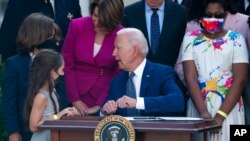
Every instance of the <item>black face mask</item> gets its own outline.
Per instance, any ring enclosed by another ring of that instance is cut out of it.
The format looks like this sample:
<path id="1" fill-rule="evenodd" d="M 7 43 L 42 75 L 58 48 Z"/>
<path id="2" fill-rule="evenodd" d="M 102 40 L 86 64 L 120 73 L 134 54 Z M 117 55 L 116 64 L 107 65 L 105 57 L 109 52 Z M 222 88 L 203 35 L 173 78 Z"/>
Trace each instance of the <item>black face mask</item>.
<path id="1" fill-rule="evenodd" d="M 65 83 L 64 85 L 64 75 L 59 75 L 57 79 L 53 81 L 56 83 L 54 84 L 60 87 L 64 86 L 62 87 L 64 87 Z"/>
<path id="2" fill-rule="evenodd" d="M 37 46 L 37 49 L 50 49 L 57 50 L 57 48 L 59 48 L 60 43 L 53 38 L 47 40 L 41 44 Z"/>

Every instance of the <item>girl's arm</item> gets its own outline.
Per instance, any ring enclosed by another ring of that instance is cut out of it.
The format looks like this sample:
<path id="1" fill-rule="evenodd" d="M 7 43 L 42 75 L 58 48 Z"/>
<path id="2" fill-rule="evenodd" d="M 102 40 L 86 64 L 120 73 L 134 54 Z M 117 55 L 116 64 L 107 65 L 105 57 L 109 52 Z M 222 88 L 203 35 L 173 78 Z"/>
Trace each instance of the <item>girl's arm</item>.
<path id="1" fill-rule="evenodd" d="M 240 99 L 242 92 L 242 90 L 246 83 L 248 76 L 247 78 L 248 72 L 248 52 L 245 40 L 243 37 L 243 36 L 238 35 L 234 43 L 237 46 L 234 46 L 233 51 L 233 60 L 232 69 L 233 81 L 230 88 L 229 87 L 229 91 L 224 100 L 220 108 L 219 109 L 220 111 L 216 114 L 214 118 L 217 122 L 217 123 L 222 124 L 224 120 L 234 107 L 236 104 Z"/>
<path id="2" fill-rule="evenodd" d="M 47 120 L 58 120 L 63 116 L 71 116 L 80 115 L 80 114 L 75 107 L 69 107 L 67 108 L 66 108 L 61 111 L 57 114 L 55 114 L 49 117 Z"/>
<path id="3" fill-rule="evenodd" d="M 30 116 L 29 127 L 32 132 L 36 132 L 37 131 L 39 126 L 41 126 L 44 122 L 46 120 L 55 120 L 52 114 L 48 119 L 43 119 L 42 116 L 44 111 L 48 104 L 48 100 L 46 96 L 40 93 L 38 93 L 35 98 L 33 104 Z M 67 108 L 66 108 L 57 114 L 56 115 L 59 120 L 63 115 L 71 116 L 74 115 L 79 115 L 79 112 L 74 108 L 76 107 L 69 107 Z"/>
<path id="4" fill-rule="evenodd" d="M 38 129 L 38 127 L 42 125 L 44 121 L 44 119 L 42 117 L 43 113 L 45 109 L 48 104 L 48 100 L 46 96 L 41 93 L 38 93 L 35 97 L 33 103 L 32 109 L 31 111 L 29 123 L 29 127 L 32 132 L 36 132 Z"/>
<path id="5" fill-rule="evenodd" d="M 193 60 L 187 60 L 189 61 L 184 61 L 183 64 L 185 80 L 189 91 L 191 95 L 192 101 L 193 101 L 195 105 L 197 110 L 198 110 L 200 117 L 207 119 L 211 119 L 212 118 L 210 113 L 209 113 L 205 104 L 202 98 L 202 96 L 200 88 L 197 82 L 197 72 L 195 64 Z"/>
<path id="6" fill-rule="evenodd" d="M 242 90 L 246 83 L 248 76 L 247 78 L 248 68 L 248 64 L 246 63 L 236 63 L 232 65 L 233 77 L 233 82 L 226 97 L 219 110 L 223 112 L 227 115 L 229 114 L 236 104 L 240 99 L 242 92 Z M 220 114 L 217 113 L 215 117 L 215 119 L 218 123 L 222 124 L 225 118 Z"/>

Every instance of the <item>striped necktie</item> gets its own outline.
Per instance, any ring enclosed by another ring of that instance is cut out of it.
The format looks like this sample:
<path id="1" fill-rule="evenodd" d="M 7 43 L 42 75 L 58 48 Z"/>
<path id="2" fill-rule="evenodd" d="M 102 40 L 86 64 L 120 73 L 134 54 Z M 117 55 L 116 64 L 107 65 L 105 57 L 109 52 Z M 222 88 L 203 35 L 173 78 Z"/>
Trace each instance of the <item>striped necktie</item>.
<path id="1" fill-rule="evenodd" d="M 129 97 L 136 99 L 136 94 L 135 87 L 133 82 L 133 78 L 135 75 L 134 71 L 133 73 L 132 71 L 129 75 L 129 77 L 127 81 L 126 88 L 126 95 Z M 127 108 L 127 116 L 139 116 L 139 111 L 135 108 Z"/>

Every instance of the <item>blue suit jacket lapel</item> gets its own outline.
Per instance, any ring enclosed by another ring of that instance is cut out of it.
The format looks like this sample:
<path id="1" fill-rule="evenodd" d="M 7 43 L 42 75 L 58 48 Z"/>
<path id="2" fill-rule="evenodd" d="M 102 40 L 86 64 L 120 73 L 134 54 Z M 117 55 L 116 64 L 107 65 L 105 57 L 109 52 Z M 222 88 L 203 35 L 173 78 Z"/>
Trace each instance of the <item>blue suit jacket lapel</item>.
<path id="1" fill-rule="evenodd" d="M 143 72 L 141 83 L 140 93 L 140 97 L 142 97 L 146 96 L 146 92 L 149 84 L 150 84 L 151 76 L 153 69 L 152 63 L 149 61 L 147 61 Z"/>
<path id="2" fill-rule="evenodd" d="M 170 5 L 172 4 L 168 1 L 165 1 L 164 11 L 164 15 L 163 24 L 160 37 L 159 41 L 159 45 L 163 43 L 164 41 L 165 43 L 165 40 L 169 38 L 168 35 L 169 37 L 169 33 L 171 33 L 172 28 L 170 28 L 174 25 L 170 25 L 174 23 L 172 21 L 171 23 L 173 16 L 172 7 Z M 161 49 L 160 47 L 165 47 L 164 48 L 167 46 L 159 46 L 159 48 L 158 47 L 157 52 L 160 52 L 160 48 Z"/>
<path id="3" fill-rule="evenodd" d="M 122 76 L 119 78 L 119 85 L 116 85 L 115 91 L 116 90 L 118 91 L 114 93 L 114 100 L 118 100 L 117 99 L 122 97 L 122 96 L 126 94 L 126 84 L 128 77 L 128 72 L 124 71 L 123 73 L 122 71 L 120 75 Z M 121 109 L 122 108 L 118 108 L 118 110 L 116 114 L 126 116 L 127 114 L 127 112 L 125 108 Z"/>
<path id="4" fill-rule="evenodd" d="M 19 60 L 16 62 L 19 63 L 15 65 L 19 66 L 16 68 L 20 69 L 17 71 L 19 71 L 27 76 L 29 75 L 30 67 L 30 66 L 32 62 L 31 57 L 29 55 L 23 54 L 24 55 L 19 55 L 19 59 L 18 57 Z"/>
<path id="5" fill-rule="evenodd" d="M 125 72 L 122 74 L 121 81 L 120 79 L 121 85 L 120 84 L 121 88 L 121 92 L 119 97 L 118 95 L 118 98 L 123 97 L 121 96 L 126 95 L 126 84 L 128 79 L 129 73 L 130 72 Z"/>

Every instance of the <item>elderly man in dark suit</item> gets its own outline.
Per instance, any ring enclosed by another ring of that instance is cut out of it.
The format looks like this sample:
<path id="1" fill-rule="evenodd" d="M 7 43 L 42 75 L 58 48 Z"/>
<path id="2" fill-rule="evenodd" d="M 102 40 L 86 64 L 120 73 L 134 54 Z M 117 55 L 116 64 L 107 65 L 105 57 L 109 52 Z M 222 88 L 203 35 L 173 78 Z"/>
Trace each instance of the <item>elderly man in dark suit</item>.
<path id="1" fill-rule="evenodd" d="M 4 62 L 7 58 L 16 54 L 16 39 L 17 33 L 21 23 L 25 17 L 32 13 L 39 12 L 40 12 L 54 19 L 61 29 L 63 34 L 63 38 L 65 36 L 68 28 L 69 23 L 72 18 L 76 18 L 81 16 L 81 12 L 79 2 L 79 0 L 9 0 L 0 31 L 0 53 Z"/>
<path id="2" fill-rule="evenodd" d="M 164 65 L 168 65 L 172 67 L 174 66 L 177 60 L 180 48 L 185 32 L 186 26 L 186 22 L 185 11 L 184 7 L 176 3 L 171 0 L 142 0 L 126 7 L 125 10 L 125 16 L 122 23 L 125 27 L 133 27 L 141 30 L 146 38 L 149 45 L 149 52 L 147 56 L 147 59 L 153 62 L 159 63 Z M 186 88 L 177 77 L 177 84 L 181 89 L 183 94 L 187 93 L 186 92 Z M 185 116 L 185 111 L 179 114 L 179 116 Z"/>
<path id="3" fill-rule="evenodd" d="M 186 21 L 184 8 L 180 5 L 172 2 L 172 0 L 142 0 L 126 7 L 125 10 L 125 16 L 122 23 L 125 27 L 133 27 L 141 30 L 145 36 L 148 42 L 149 46 L 149 53 L 147 57 L 150 61 L 155 62 L 166 65 L 174 66 L 178 56 L 179 51 L 185 31 L 186 27 Z"/>
<path id="4" fill-rule="evenodd" d="M 142 32 L 135 28 L 126 28 L 118 31 L 117 36 L 115 42 L 115 49 L 113 53 L 118 63 L 120 69 L 125 70 L 112 79 L 110 91 L 107 102 L 104 105 L 101 111 L 102 114 L 107 115 L 112 114 L 116 114 L 124 116 L 172 116 L 176 112 L 180 112 L 184 110 L 184 99 L 182 94 L 175 82 L 175 75 L 174 71 L 171 67 L 159 64 L 152 63 L 145 58 L 148 52 L 148 47 L 147 42 Z"/>

